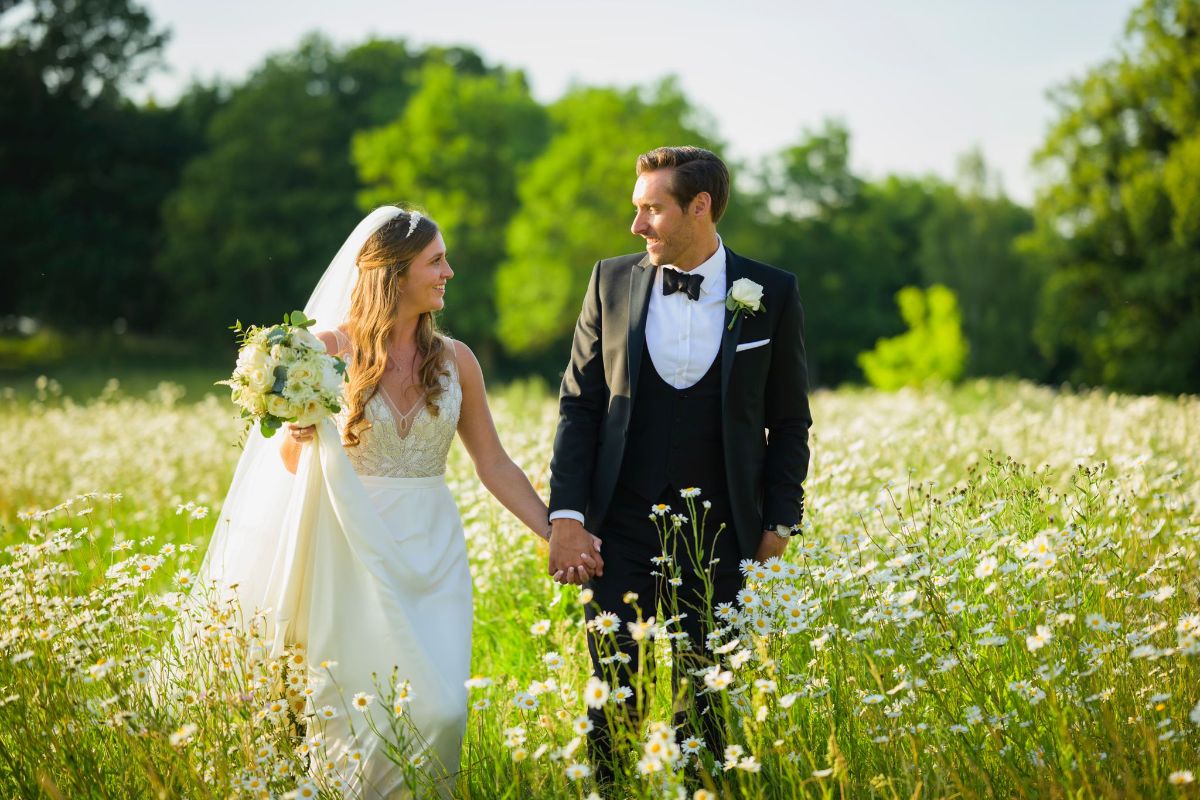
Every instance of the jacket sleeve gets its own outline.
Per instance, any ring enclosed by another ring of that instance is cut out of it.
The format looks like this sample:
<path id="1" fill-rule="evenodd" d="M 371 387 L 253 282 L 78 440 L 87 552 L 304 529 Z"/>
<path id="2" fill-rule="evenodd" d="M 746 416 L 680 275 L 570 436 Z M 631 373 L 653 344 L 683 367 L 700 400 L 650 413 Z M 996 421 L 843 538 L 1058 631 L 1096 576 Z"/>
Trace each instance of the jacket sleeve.
<path id="1" fill-rule="evenodd" d="M 772 358 L 768 371 L 766 391 L 766 424 L 768 432 L 764 474 L 763 521 L 767 529 L 780 525 L 798 525 L 803 515 L 804 499 L 803 483 L 807 475 L 810 455 L 808 440 L 812 421 L 808 397 L 808 375 L 803 334 L 803 312 L 796 278 L 792 275 L 775 333 L 776 344 L 772 348 Z"/>
<path id="2" fill-rule="evenodd" d="M 574 333 L 570 361 L 564 374 L 560 391 L 560 414 L 551 463 L 549 511 L 571 510 L 585 513 L 589 505 L 590 489 L 597 456 L 598 436 L 608 398 L 602 352 L 601 303 L 599 287 L 600 265 L 598 261 L 593 270 Z"/>

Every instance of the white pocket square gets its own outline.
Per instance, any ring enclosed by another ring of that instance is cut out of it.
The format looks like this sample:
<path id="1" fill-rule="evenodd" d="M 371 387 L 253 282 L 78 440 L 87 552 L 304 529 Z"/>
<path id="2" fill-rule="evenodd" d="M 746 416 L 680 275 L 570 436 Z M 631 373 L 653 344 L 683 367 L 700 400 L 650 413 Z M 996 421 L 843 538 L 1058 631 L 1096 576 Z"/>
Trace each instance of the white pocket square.
<path id="1" fill-rule="evenodd" d="M 737 344 L 736 352 L 752 349 L 763 346 L 769 343 L 771 339 L 764 339 L 755 341 Z"/>

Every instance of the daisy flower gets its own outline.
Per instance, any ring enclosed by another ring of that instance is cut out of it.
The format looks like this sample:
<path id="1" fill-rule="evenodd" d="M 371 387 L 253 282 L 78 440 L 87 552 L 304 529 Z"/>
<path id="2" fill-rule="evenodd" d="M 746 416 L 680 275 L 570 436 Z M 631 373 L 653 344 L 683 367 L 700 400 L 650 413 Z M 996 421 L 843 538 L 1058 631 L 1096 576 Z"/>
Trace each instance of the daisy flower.
<path id="1" fill-rule="evenodd" d="M 705 671 L 704 678 L 705 685 L 712 691 L 720 691 L 728 687 L 733 682 L 733 675 L 731 671 L 721 671 L 717 666 Z"/>
<path id="2" fill-rule="evenodd" d="M 610 688 L 607 682 L 593 675 L 588 680 L 584 690 L 584 698 L 586 703 L 590 708 L 597 709 L 601 708 L 608 700 L 610 696 Z"/>
<path id="3" fill-rule="evenodd" d="M 1048 626 L 1042 625 L 1038 625 L 1035 634 L 1026 637 L 1026 643 L 1029 651 L 1033 652 L 1045 646 L 1053 637 L 1052 631 Z"/>
<path id="4" fill-rule="evenodd" d="M 591 773 L 591 768 L 584 764 L 576 763 L 572 763 L 565 770 L 566 777 L 572 781 L 577 781 L 588 777 Z"/>
<path id="5" fill-rule="evenodd" d="M 609 634 L 614 633 L 619 629 L 620 619 L 615 613 L 609 612 L 603 612 L 598 614 L 589 622 L 589 626 L 598 633 L 605 633 Z"/>
<path id="6" fill-rule="evenodd" d="M 513 698 L 513 703 L 519 710 L 532 711 L 538 708 L 539 702 L 536 696 L 527 692 L 519 692 Z"/>

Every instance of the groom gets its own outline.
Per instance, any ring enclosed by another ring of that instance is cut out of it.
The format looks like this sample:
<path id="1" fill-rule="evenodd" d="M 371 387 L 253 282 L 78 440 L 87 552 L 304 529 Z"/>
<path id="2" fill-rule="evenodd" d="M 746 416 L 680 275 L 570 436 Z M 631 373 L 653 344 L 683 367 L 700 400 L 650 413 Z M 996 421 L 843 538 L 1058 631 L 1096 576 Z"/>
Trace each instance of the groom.
<path id="1" fill-rule="evenodd" d="M 708 604 L 700 576 L 681 546 L 673 549 L 683 582 L 674 588 L 684 615 L 667 626 L 676 650 L 673 679 L 678 690 L 681 677 L 696 685 L 692 669 L 712 663 L 705 621 L 716 603 L 734 603 L 743 581 L 738 560 L 782 556 L 801 519 L 809 455 L 808 430 L 811 424 L 801 305 L 795 276 L 743 257 L 725 247 L 716 229 L 728 202 L 730 181 L 726 165 L 714 154 L 698 147 L 663 147 L 639 156 L 633 198 L 636 213 L 631 230 L 646 241 L 646 252 L 602 260 L 594 266 L 574 335 L 571 358 L 561 385 L 559 422 L 551 466 L 549 573 L 561 582 L 588 583 L 594 594 L 587 612 L 589 624 L 604 611 L 621 618 L 615 636 L 591 629 L 588 640 L 595 674 L 604 677 L 616 669 L 619 683 L 632 686 L 639 651 L 626 623 L 654 615 L 659 601 L 667 602 L 668 586 L 659 576 L 668 566 L 651 560 L 663 554 L 663 542 L 649 517 L 652 504 L 669 504 L 673 513 L 688 513 L 679 491 L 697 486 L 703 492 L 695 503 L 710 502 L 703 538 L 704 559 L 717 558 L 709 576 L 715 590 Z M 676 724 L 682 724 L 691 703 L 702 721 L 701 731 L 684 731 L 701 737 L 719 759 L 723 748 L 723 734 L 703 695 L 677 705 Z M 610 774 L 613 750 L 603 710 L 592 710 L 591 744 L 600 779 Z M 739 280 L 737 296 L 755 307 L 754 296 L 761 288 L 761 307 L 755 313 L 743 307 L 727 308 L 727 294 Z M 602 556 L 591 549 L 589 531 L 603 540 Z"/>

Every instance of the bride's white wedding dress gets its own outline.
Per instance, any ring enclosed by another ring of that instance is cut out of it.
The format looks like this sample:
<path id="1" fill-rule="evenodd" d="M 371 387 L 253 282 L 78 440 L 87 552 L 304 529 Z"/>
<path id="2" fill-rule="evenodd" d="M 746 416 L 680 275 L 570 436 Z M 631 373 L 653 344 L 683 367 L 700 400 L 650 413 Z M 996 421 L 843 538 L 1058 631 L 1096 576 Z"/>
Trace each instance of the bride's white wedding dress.
<path id="1" fill-rule="evenodd" d="M 427 794 L 430 780 L 442 796 L 449 795 L 459 764 L 466 714 L 472 623 L 472 592 L 461 518 L 444 479 L 447 455 L 457 428 L 463 395 L 451 344 L 447 343 L 448 362 L 435 415 L 422 406 L 409 417 L 393 410 L 382 389 L 368 401 L 364 414 L 371 425 L 349 449 L 341 444 L 346 412 L 318 423 L 315 440 L 302 449 L 294 476 L 283 467 L 278 440 L 265 438 L 257 428 L 250 430 L 196 583 L 234 597 L 246 618 L 261 611 L 263 647 L 273 659 L 285 656 L 291 644 L 303 644 L 310 676 L 318 685 L 309 710 L 332 707 L 337 714 L 330 720 L 319 714 L 309 733 L 323 730 L 324 745 L 311 758 L 314 775 L 321 776 L 325 760 L 334 761 L 349 787 L 346 793 L 372 799 Z M 372 211 L 349 235 L 315 289 L 303 313 L 338 336 L 339 350 L 349 350 L 345 335 L 335 329 L 347 320 L 352 289 L 358 277 L 356 258 L 368 236 L 401 212 L 389 205 Z M 405 730 L 415 734 L 394 753 L 371 729 L 353 697 L 360 692 L 376 696 L 366 710 L 378 728 L 388 732 L 394 711 L 384 700 L 396 681 L 409 682 Z M 388 757 L 421 765 L 423 788 L 409 787 L 403 768 Z M 321 661 L 337 662 L 327 673 Z M 186 627 L 180 626 L 176 636 L 186 639 Z"/>
<path id="2" fill-rule="evenodd" d="M 447 455 L 457 428 L 462 396 L 456 365 L 451 355 L 435 417 L 422 404 L 403 433 L 398 413 L 381 388 L 367 403 L 364 414 L 371 423 L 356 447 L 341 446 L 346 411 L 321 423 L 307 477 L 298 468 L 297 479 L 325 483 L 304 494 L 314 507 L 305 510 L 297 568 L 304 570 L 292 583 L 296 602 L 283 604 L 295 612 L 294 620 L 279 616 L 278 632 L 305 644 L 313 679 L 326 678 L 322 660 L 336 660 L 331 676 L 312 698 L 314 709 L 333 705 L 338 716 L 315 723 L 323 728 L 327 756 L 336 761 L 356 749 L 360 768 L 346 771 L 351 787 L 365 797 L 393 797 L 406 795 L 403 771 L 387 755 L 352 700 L 358 691 L 377 696 L 367 710 L 385 731 L 394 712 L 376 688 L 376 680 L 385 693 L 393 686 L 392 669 L 397 667 L 396 680 L 410 682 L 410 699 L 403 709 L 418 737 L 400 756 L 421 762 L 442 793 L 448 794 L 458 767 L 466 719 L 472 616 L 471 582 L 460 515 L 444 479 Z M 343 351 L 349 350 L 343 334 L 335 331 Z"/>
<path id="3" fill-rule="evenodd" d="M 321 732 L 323 743 L 310 756 L 312 776 L 327 787 L 340 777 L 346 796 L 376 799 L 450 794 L 458 768 L 466 719 L 472 619 L 472 590 L 461 518 L 443 475 L 461 410 L 462 392 L 452 344 L 447 343 L 448 360 L 435 415 L 422 405 L 405 426 L 381 387 L 363 409 L 371 427 L 361 432 L 358 446 L 342 446 L 347 411 L 319 422 L 313 442 L 302 449 L 294 478 L 284 469 L 277 444 L 253 431 L 201 569 L 201 585 L 218 585 L 234 593 L 247 617 L 253 609 L 265 609 L 265 643 L 272 658 L 284 655 L 292 644 L 303 644 L 311 686 L 309 736 Z M 395 710 L 386 697 L 398 682 L 408 682 L 401 741 L 389 735 Z M 353 702 L 359 692 L 375 696 L 364 710 Z M 366 714 L 390 738 L 387 744 L 371 729 Z M 344 352 L 349 349 L 344 334 L 334 331 Z M 331 718 L 319 712 L 328 706 L 335 712 Z M 411 787 L 406 771 L 420 783 Z"/>

